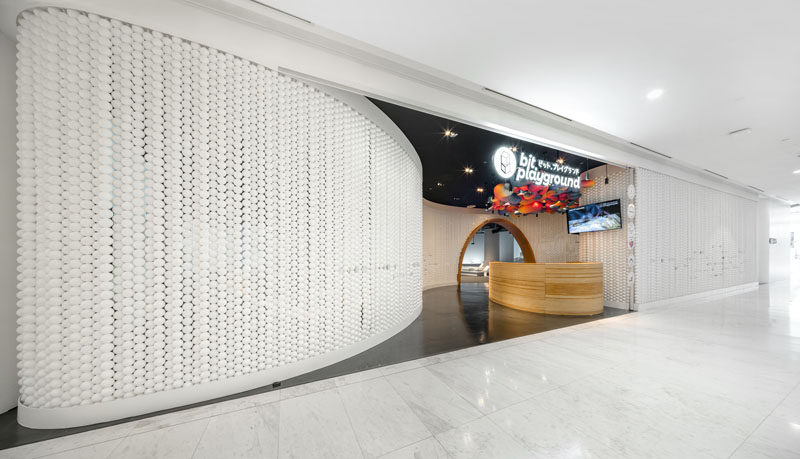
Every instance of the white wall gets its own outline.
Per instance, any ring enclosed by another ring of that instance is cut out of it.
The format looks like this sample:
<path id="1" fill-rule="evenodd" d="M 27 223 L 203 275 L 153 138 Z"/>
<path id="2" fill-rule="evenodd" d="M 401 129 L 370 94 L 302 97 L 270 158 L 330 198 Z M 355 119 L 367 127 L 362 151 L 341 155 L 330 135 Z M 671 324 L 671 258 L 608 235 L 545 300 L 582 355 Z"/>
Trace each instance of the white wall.
<path id="1" fill-rule="evenodd" d="M 791 207 L 779 201 L 769 198 L 763 198 L 758 201 L 756 218 L 757 232 L 757 238 L 756 242 L 758 255 L 758 280 L 761 284 L 789 279 L 791 275 L 791 262 L 792 250 L 790 246 L 790 234 L 793 230 Z M 768 243 L 771 238 L 776 240 L 775 244 Z M 799 237 L 795 233 L 795 238 Z"/>
<path id="2" fill-rule="evenodd" d="M 473 237 L 472 241 L 465 252 L 463 264 L 482 264 L 484 259 L 484 233 L 476 233 Z"/>
<path id="3" fill-rule="evenodd" d="M 484 263 L 490 263 L 494 261 L 499 261 L 500 250 L 499 239 L 499 233 L 496 233 L 488 229 L 484 234 Z"/>
<path id="4" fill-rule="evenodd" d="M 506 231 L 501 231 L 495 234 L 489 234 L 488 238 L 484 231 L 476 233 L 473 237 L 474 243 L 469 244 L 464 254 L 463 264 L 467 265 L 493 261 L 514 262 L 515 241 L 514 236 Z M 517 249 L 521 255 L 521 250 Z M 496 241 L 496 248 L 494 246 Z"/>
<path id="5" fill-rule="evenodd" d="M 757 227 L 756 223 L 757 201 L 718 191 L 647 169 L 638 168 L 635 173 L 636 193 L 636 276 L 635 303 L 646 304 L 678 297 L 754 283 L 758 280 L 756 242 Z"/>
<path id="6" fill-rule="evenodd" d="M 756 248 L 758 256 L 758 282 L 763 284 L 770 282 L 770 246 L 769 242 L 770 226 L 770 203 L 771 199 L 767 198 L 760 198 L 757 203 L 756 226 L 757 224 Z"/>
<path id="7" fill-rule="evenodd" d="M 502 218 L 495 214 L 488 213 L 484 210 L 445 206 L 424 200 L 423 211 L 423 289 L 456 284 L 460 251 L 469 233 L 478 225 L 490 218 Z M 532 246 L 537 262 L 562 262 L 578 260 L 578 236 L 566 234 L 566 222 L 564 214 L 541 214 L 537 217 L 533 215 L 516 218 L 506 218 L 521 229 Z"/>
<path id="8" fill-rule="evenodd" d="M 790 233 L 793 229 L 792 224 L 791 207 L 775 200 L 770 200 L 769 205 L 769 237 L 776 240 L 776 244 L 768 244 L 769 258 L 769 282 L 775 282 L 789 279 L 791 272 L 791 258 Z"/>
<path id="9" fill-rule="evenodd" d="M 0 33 L 0 414 L 17 405 L 18 389 L 16 362 L 16 232 L 16 125 L 15 78 L 16 58 L 15 43 Z"/>
<path id="10" fill-rule="evenodd" d="M 499 242 L 500 248 L 499 257 L 498 261 L 507 262 L 514 262 L 514 250 L 515 240 L 512 234 L 506 231 L 503 231 L 499 233 Z"/>
<path id="11" fill-rule="evenodd" d="M 323 91 L 236 56 L 125 24 L 79 13 L 52 9 L 22 13 L 19 29 L 19 71 L 23 76 L 18 93 L 20 292 L 19 308 L 20 424 L 40 428 L 69 427 L 121 418 L 227 395 L 295 376 L 362 352 L 407 326 L 421 310 L 421 168 L 417 155 L 393 135 L 365 113 L 381 113 L 361 95 L 357 107 Z M 82 71 L 96 82 L 89 92 Z M 128 42 L 140 50 L 137 54 L 125 49 Z"/>
<path id="12" fill-rule="evenodd" d="M 800 282 L 800 256 L 800 206 L 792 207 L 791 218 L 791 224 L 794 240 L 794 244 L 791 250 L 791 259 L 790 264 L 792 271 L 791 275 L 795 282 Z"/>

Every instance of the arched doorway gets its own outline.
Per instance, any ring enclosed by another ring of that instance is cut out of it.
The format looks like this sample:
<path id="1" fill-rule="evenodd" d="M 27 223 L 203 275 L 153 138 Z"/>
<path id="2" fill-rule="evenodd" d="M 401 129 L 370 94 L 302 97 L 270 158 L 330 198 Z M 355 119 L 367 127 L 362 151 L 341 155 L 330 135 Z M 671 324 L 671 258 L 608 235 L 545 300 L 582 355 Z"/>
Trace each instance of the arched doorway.
<path id="1" fill-rule="evenodd" d="M 520 248 L 525 263 L 535 263 L 535 258 L 533 250 L 529 242 L 521 230 L 515 225 L 508 220 L 503 218 L 491 218 L 482 222 L 473 229 L 467 237 L 461 249 L 458 264 L 457 284 L 460 290 L 461 284 L 461 279 L 462 265 L 466 251 L 469 246 L 472 239 L 479 230 L 485 226 L 491 224 L 496 224 L 504 228 L 513 236 Z"/>

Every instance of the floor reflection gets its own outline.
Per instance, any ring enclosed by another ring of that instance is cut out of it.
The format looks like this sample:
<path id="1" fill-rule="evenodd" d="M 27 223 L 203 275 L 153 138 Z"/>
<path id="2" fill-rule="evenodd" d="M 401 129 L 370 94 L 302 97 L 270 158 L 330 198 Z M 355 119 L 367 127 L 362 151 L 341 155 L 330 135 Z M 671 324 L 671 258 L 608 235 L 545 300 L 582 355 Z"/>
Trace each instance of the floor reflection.
<path id="1" fill-rule="evenodd" d="M 603 313 L 595 316 L 557 316 L 518 311 L 488 301 L 488 283 L 464 283 L 460 291 L 454 285 L 427 290 L 423 294 L 423 310 L 419 318 L 398 334 L 381 344 L 351 358 L 325 368 L 285 381 L 283 385 L 294 385 L 374 368 L 488 343 L 564 327 L 627 313 L 622 309 L 606 308 Z"/>

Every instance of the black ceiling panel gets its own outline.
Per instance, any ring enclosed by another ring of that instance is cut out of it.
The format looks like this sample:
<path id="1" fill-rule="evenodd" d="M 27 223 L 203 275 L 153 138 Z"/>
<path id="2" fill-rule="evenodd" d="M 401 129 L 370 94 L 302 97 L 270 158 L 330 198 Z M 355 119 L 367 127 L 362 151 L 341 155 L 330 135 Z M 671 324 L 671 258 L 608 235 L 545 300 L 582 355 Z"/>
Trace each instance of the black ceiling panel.
<path id="1" fill-rule="evenodd" d="M 465 207 L 471 206 L 485 208 L 494 186 L 503 181 L 495 172 L 491 162 L 492 155 L 498 148 L 516 146 L 519 151 L 533 154 L 538 158 L 553 162 L 562 157 L 566 164 L 584 171 L 605 164 L 600 162 L 532 143 L 523 141 L 490 131 L 374 99 L 369 99 L 377 106 L 400 128 L 419 154 L 423 168 L 423 198 L 441 204 Z M 457 137 L 448 137 L 443 134 L 448 129 L 457 133 Z M 474 171 L 470 174 L 465 172 L 466 167 Z M 484 192 L 478 192 L 477 188 L 483 188 Z"/>

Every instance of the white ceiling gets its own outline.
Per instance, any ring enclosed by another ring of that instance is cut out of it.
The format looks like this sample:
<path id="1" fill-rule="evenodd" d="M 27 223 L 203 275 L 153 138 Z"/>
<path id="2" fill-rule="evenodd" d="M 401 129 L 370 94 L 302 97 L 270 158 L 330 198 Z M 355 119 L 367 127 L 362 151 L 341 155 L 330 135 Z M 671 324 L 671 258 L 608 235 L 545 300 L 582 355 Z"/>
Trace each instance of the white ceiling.
<path id="1" fill-rule="evenodd" d="M 507 0 L 493 3 L 483 0 L 405 0 L 396 2 L 360 0 L 261 0 L 265 3 L 331 30 L 530 103 L 563 116 L 671 156 L 702 169 L 708 169 L 796 203 L 800 202 L 800 174 L 791 174 L 800 163 L 800 0 L 567 0 Z M 651 102 L 644 96 L 653 88 L 664 88 L 663 97 Z M 728 132 L 749 126 L 751 133 L 729 137 Z"/>

